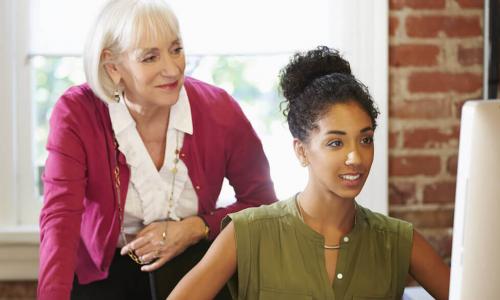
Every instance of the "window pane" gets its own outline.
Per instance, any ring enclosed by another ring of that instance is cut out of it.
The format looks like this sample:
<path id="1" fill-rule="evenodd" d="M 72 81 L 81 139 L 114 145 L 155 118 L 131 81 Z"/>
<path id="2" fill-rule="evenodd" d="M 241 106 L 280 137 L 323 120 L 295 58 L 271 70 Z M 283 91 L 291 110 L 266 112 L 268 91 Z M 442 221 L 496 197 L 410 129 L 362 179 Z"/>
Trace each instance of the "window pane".
<path id="1" fill-rule="evenodd" d="M 33 146 L 35 180 L 38 195 L 42 194 L 42 189 L 40 177 L 41 176 L 47 155 L 45 148 L 49 127 L 48 123 L 52 108 L 56 101 L 64 92 L 68 88 L 73 85 L 84 82 L 83 68 L 81 58 L 75 57 L 54 57 L 34 56 L 31 61 L 33 84 L 33 111 L 34 137 Z"/>

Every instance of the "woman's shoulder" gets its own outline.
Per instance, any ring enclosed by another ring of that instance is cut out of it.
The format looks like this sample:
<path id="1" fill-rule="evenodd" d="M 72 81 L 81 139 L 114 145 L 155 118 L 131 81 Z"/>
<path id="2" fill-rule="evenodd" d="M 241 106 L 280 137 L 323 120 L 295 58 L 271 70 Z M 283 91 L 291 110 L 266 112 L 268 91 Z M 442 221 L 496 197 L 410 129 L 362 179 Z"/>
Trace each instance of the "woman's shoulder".
<path id="1" fill-rule="evenodd" d="M 185 76 L 184 86 L 189 98 L 194 98 L 200 101 L 204 102 L 209 101 L 216 101 L 233 100 L 229 95 L 224 89 L 191 77 Z"/>
<path id="2" fill-rule="evenodd" d="M 274 203 L 257 207 L 248 208 L 244 210 L 231 214 L 230 215 L 230 219 L 238 221 L 244 221 L 245 223 L 266 222 L 274 222 L 284 218 L 292 217 L 293 215 L 292 210 L 290 206 L 294 204 L 293 198 L 285 200 L 279 201 Z"/>
<path id="3" fill-rule="evenodd" d="M 85 131 L 89 128 L 92 128 L 99 125 L 100 121 L 108 115 L 108 108 L 106 103 L 96 96 L 87 84 L 82 84 L 70 87 L 62 94 L 56 102 L 52 110 L 50 119 L 51 121 L 51 128 L 55 129 L 58 128 L 70 127 L 77 132 L 81 130 Z"/>
<path id="4" fill-rule="evenodd" d="M 66 112 L 73 112 L 71 111 L 81 112 L 81 110 L 88 110 L 92 107 L 96 107 L 105 108 L 106 104 L 96 96 L 87 83 L 83 83 L 83 84 L 71 86 L 62 94 L 56 103 L 54 107 L 57 109 L 62 110 Z"/>
<path id="5" fill-rule="evenodd" d="M 384 232 L 397 234 L 406 233 L 413 230 L 413 225 L 406 221 L 388 216 L 371 210 L 360 205 L 358 205 L 358 209 L 360 210 L 359 214 L 366 222 L 371 229 L 378 231 L 384 231 Z"/>

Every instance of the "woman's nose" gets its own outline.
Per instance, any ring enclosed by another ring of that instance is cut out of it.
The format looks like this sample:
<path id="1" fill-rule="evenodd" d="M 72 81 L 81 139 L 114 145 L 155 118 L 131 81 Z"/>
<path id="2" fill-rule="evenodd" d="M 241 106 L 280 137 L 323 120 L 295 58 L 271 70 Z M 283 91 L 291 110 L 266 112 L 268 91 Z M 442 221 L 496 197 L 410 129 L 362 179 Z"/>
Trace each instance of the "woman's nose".
<path id="1" fill-rule="evenodd" d="M 361 161 L 360 155 L 359 155 L 358 151 L 354 150 L 348 153 L 346 158 L 345 165 L 349 166 L 352 165 L 356 165 L 360 163 Z"/>
<path id="2" fill-rule="evenodd" d="M 162 67 L 161 74 L 166 77 L 178 76 L 181 71 L 177 60 L 169 55 L 164 55 L 162 61 Z"/>

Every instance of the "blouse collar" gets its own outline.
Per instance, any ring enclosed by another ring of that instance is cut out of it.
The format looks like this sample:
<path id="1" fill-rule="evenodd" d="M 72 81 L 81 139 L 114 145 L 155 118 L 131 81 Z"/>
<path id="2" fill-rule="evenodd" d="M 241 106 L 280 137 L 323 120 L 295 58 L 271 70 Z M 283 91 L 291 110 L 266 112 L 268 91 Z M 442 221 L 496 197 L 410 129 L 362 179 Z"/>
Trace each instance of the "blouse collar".
<path id="1" fill-rule="evenodd" d="M 192 135 L 193 133 L 193 128 L 190 104 L 188 96 L 184 86 L 182 85 L 177 102 L 171 107 L 169 125 L 169 129 L 173 128 L 185 133 Z M 135 122 L 125 104 L 125 100 L 118 103 L 109 103 L 108 107 L 112 125 L 115 135 L 118 135 L 130 126 L 135 126 Z"/>

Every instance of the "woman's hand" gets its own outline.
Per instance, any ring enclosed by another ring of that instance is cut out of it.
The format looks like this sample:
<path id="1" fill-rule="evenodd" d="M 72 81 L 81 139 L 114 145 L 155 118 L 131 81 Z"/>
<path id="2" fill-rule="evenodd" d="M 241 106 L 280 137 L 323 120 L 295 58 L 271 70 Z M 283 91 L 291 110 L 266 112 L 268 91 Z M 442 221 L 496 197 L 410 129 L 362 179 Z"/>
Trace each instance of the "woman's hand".
<path id="1" fill-rule="evenodd" d="M 199 216 L 194 216 L 178 221 L 167 221 L 151 223 L 138 233 L 135 239 L 126 245 L 121 250 L 121 255 L 126 255 L 129 251 L 133 251 L 140 259 L 143 262 L 150 263 L 141 267 L 142 271 L 150 272 L 159 268 L 171 259 L 184 251 L 188 247 L 196 243 L 200 240 L 205 237 L 205 223 Z"/>

